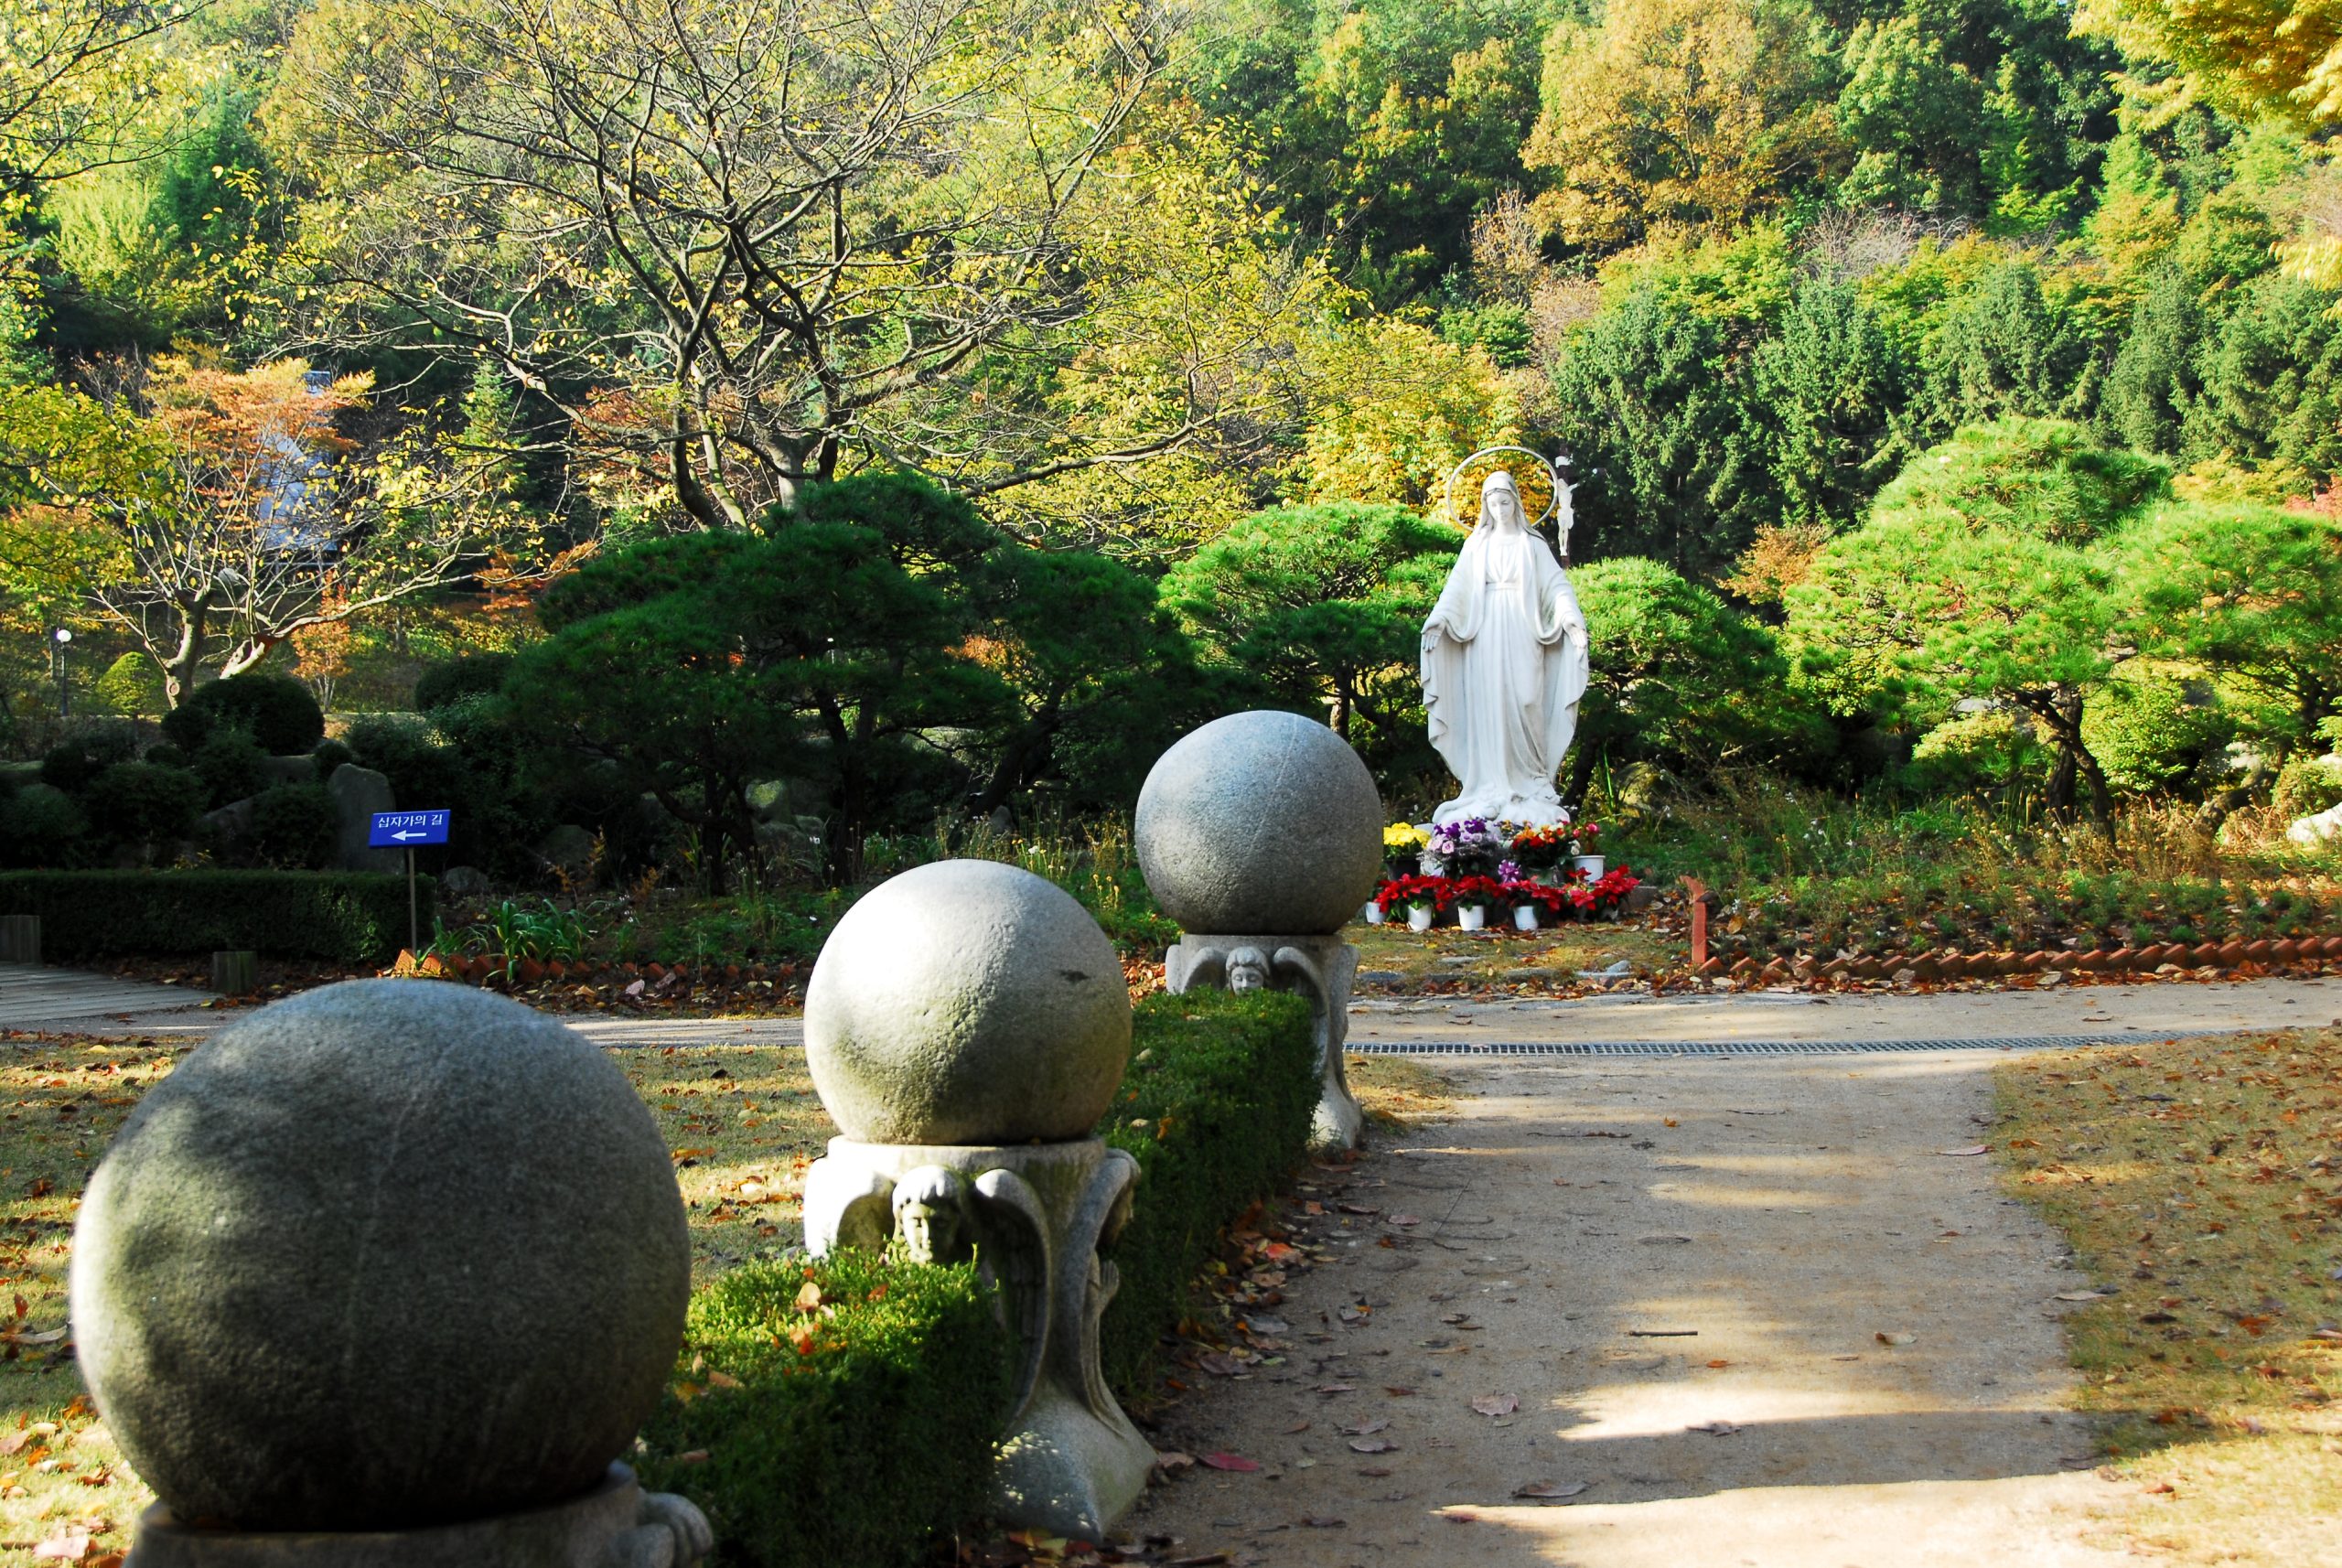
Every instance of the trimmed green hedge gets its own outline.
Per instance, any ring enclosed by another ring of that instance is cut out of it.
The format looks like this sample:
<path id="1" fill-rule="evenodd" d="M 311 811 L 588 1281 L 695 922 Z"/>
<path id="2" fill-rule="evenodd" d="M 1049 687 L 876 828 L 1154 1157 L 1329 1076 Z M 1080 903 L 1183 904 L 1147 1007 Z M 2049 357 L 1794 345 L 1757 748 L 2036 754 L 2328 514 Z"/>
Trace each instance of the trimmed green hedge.
<path id="1" fill-rule="evenodd" d="M 1224 1229 L 1252 1204 L 1276 1192 L 1304 1158 L 1320 1086 L 1308 1004 L 1290 993 L 1258 992 L 1240 996 L 1214 990 L 1150 996 L 1136 1008 L 1133 1058 L 1117 1105 L 1100 1130 L 1109 1143 L 1135 1155 L 1142 1169 L 1130 1224 L 1105 1254 L 1121 1271 L 1121 1285 L 1101 1325 L 1101 1356 L 1106 1378 L 1120 1391 L 1144 1388 L 1166 1336 L 1190 1309 L 1198 1277 L 1213 1259 Z"/>
<path id="2" fill-rule="evenodd" d="M 0 873 L 0 913 L 40 916 L 44 959 L 67 961 L 122 954 L 157 955 L 246 949 L 268 955 L 358 964 L 386 961 L 408 941 L 408 883 L 402 875 L 209 869 L 206 871 L 33 871 Z M 429 876 L 417 878 L 420 923 L 430 929 L 435 884 Z"/>
<path id="3" fill-rule="evenodd" d="M 994 1441 L 1012 1385 L 1013 1348 L 973 1264 L 946 1267 L 889 1262 L 848 1249 L 827 1260 L 751 1263 L 720 1277 L 694 1295 L 676 1382 L 646 1428 L 637 1469 L 647 1486 L 692 1497 L 710 1517 L 719 1562 L 770 1568 L 894 1568 L 923 1562 L 934 1536 L 983 1514 L 989 1498 Z"/>
<path id="4" fill-rule="evenodd" d="M 983 1515 L 1015 1351 L 972 1266 L 927 1267 L 845 1251 L 827 1260 L 747 1264 L 696 1294 L 675 1382 L 644 1433 L 639 1470 L 647 1485 L 688 1495 L 710 1515 L 719 1563 L 754 1568 L 889 1568 L 928 1561 L 934 1539 Z M 1206 993 L 1150 998 L 1136 1010 L 1133 1063 L 1100 1134 L 1136 1156 L 1142 1168 L 1132 1219 L 1112 1250 L 1123 1278 L 1101 1326 L 1101 1357 L 1115 1386 L 1136 1390 L 1151 1372 L 1163 1336 L 1178 1323 L 1227 1224 L 1276 1188 L 1304 1156 L 1318 1087 L 1307 1004 L 1287 994 Z"/>

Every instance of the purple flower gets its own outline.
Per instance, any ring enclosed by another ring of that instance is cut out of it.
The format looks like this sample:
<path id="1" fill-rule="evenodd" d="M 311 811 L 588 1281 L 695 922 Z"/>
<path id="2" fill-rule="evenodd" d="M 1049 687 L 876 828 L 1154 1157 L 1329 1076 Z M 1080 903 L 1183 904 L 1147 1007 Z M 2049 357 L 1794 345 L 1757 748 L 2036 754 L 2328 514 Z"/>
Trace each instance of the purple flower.
<path id="1" fill-rule="evenodd" d="M 1497 869 L 1498 880 L 1504 882 L 1519 882 L 1525 879 L 1522 868 L 1518 863 L 1509 860 L 1500 863 Z"/>

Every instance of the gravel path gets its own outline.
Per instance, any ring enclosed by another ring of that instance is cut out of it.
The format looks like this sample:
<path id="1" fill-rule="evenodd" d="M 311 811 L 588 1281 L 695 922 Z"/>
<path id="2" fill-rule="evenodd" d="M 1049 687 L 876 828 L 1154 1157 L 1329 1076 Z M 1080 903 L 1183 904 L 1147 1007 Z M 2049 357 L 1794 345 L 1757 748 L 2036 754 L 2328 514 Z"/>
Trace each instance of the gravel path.
<path id="1" fill-rule="evenodd" d="M 1469 1062 L 1453 1069 L 1459 1099 L 1454 1119 L 1370 1152 L 1348 1176 L 1316 1173 L 1336 1261 L 1295 1278 L 1276 1314 L 1291 1326 L 1286 1363 L 1202 1383 L 1163 1419 L 1162 1446 L 1256 1459 L 1258 1473 L 1194 1468 L 1152 1493 L 1124 1530 L 1177 1536 L 1183 1552 L 1300 1568 L 1461 1563 L 1610 1568 L 1889 1568 L 2009 1563 L 2047 1568 L 2130 1561 L 2083 1538 L 2123 1494 L 2094 1475 L 2087 1427 L 2059 1408 L 2067 1379 L 2056 1296 L 2089 1288 L 2043 1227 L 1997 1191 L 1988 1156 L 1945 1153 L 1982 1142 L 1993 1052 L 1916 1057 Z M 1568 1496 L 1551 1502 L 1515 1497 L 1537 1482 Z"/>

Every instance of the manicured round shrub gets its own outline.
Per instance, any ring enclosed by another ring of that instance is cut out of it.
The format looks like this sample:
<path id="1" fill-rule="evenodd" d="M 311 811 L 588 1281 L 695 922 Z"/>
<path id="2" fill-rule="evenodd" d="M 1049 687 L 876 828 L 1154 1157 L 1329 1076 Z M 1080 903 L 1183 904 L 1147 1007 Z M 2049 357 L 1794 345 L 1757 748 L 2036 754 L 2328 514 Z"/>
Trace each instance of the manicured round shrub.
<path id="1" fill-rule="evenodd" d="M 335 769 L 356 759 L 356 755 L 350 746 L 341 741 L 329 738 L 319 743 L 311 754 L 316 765 L 317 777 L 320 782 L 329 780 Z"/>
<path id="2" fill-rule="evenodd" d="M 242 729 L 270 755 L 291 755 L 309 752 L 324 736 L 323 711 L 306 686 L 287 676 L 248 673 L 222 679 L 199 687 L 163 720 L 164 737 L 192 753 L 215 731 L 225 726 Z"/>
<path id="3" fill-rule="evenodd" d="M 151 660 L 140 653 L 125 653 L 114 660 L 94 683 L 93 695 L 96 703 L 113 714 L 141 716 L 163 711 L 167 702 L 163 677 Z"/>
<path id="4" fill-rule="evenodd" d="M 2328 756 L 2298 756 L 2284 763 L 2273 789 L 2273 802 L 2279 813 L 2294 818 L 2317 814 L 2342 801 L 2342 757 Z"/>
<path id="5" fill-rule="evenodd" d="M 84 796 L 88 811 L 102 832 L 115 842 L 152 845 L 189 836 L 206 800 L 206 783 L 193 772 L 143 761 L 117 763 L 97 777 Z"/>
<path id="6" fill-rule="evenodd" d="M 414 707 L 427 714 L 466 697 L 494 693 L 500 690 L 513 657 L 506 652 L 479 652 L 433 664 L 419 676 L 414 692 Z"/>
<path id="7" fill-rule="evenodd" d="M 67 793 L 45 782 L 25 786 L 0 807 L 0 860 L 13 866 L 38 867 L 60 866 L 69 864 L 86 830 L 86 818 L 81 807 Z"/>
<path id="8" fill-rule="evenodd" d="M 41 782 L 72 794 L 79 794 L 107 768 L 133 759 L 136 753 L 134 730 L 129 725 L 111 723 L 81 726 L 44 756 L 40 771 Z"/>
<path id="9" fill-rule="evenodd" d="M 338 820 L 333 797 L 323 784 L 286 784 L 265 789 L 254 798 L 244 843 L 251 856 L 263 864 L 284 869 L 320 869 L 333 858 Z"/>
<path id="10" fill-rule="evenodd" d="M 189 765 L 206 786 L 208 806 L 212 810 L 256 795 L 266 784 L 265 765 L 268 755 L 254 740 L 240 729 L 223 727 L 214 731 L 196 750 Z"/>

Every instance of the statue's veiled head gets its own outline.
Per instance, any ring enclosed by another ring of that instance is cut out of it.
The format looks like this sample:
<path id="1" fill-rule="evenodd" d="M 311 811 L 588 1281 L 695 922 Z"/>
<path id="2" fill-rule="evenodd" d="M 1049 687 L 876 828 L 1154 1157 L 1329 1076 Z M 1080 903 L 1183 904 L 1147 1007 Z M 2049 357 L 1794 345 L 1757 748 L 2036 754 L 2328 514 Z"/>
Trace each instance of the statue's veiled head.
<path id="1" fill-rule="evenodd" d="M 1509 472 L 1499 469 L 1487 476 L 1482 484 L 1479 520 L 1481 524 L 1509 531 L 1523 529 L 1525 519 L 1516 484 Z"/>

